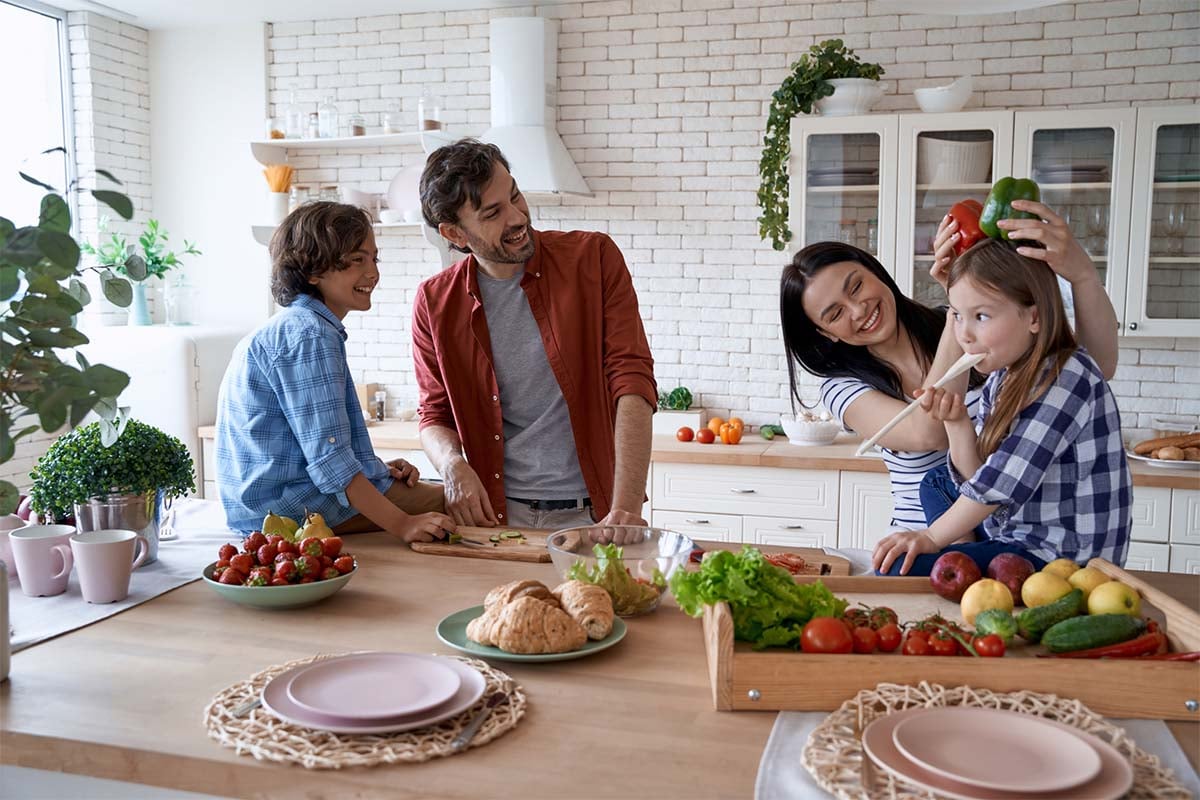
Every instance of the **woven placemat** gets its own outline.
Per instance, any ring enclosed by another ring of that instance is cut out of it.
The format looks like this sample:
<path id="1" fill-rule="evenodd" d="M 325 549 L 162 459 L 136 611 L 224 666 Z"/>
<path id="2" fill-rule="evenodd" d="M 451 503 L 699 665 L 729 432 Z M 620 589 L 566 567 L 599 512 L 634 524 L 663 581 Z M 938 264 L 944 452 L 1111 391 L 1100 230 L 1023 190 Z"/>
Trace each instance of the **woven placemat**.
<path id="1" fill-rule="evenodd" d="M 337 769 L 403 762 L 421 762 L 484 745 L 514 728 L 525 714 L 527 700 L 524 690 L 506 674 L 483 661 L 460 656 L 451 657 L 481 672 L 487 682 L 482 696 L 469 710 L 429 727 L 388 734 L 348 735 L 306 728 L 279 719 L 260 706 L 240 718 L 232 715 L 234 709 L 257 698 L 268 681 L 283 672 L 327 656 L 319 656 L 270 667 L 218 693 L 203 713 L 208 735 L 239 754 L 248 754 L 259 760 L 298 764 L 311 769 Z M 467 748 L 458 751 L 451 749 L 451 742 L 495 692 L 502 691 L 507 683 L 509 700 L 495 705 Z"/>
<path id="2" fill-rule="evenodd" d="M 969 706 L 1013 711 L 1039 716 L 1075 727 L 1107 742 L 1129 759 L 1134 768 L 1134 784 L 1126 798 L 1191 798 L 1190 792 L 1175 780 L 1173 771 L 1162 766 L 1159 758 L 1139 748 L 1123 729 L 1107 721 L 1079 701 L 1027 691 L 1002 693 L 962 686 L 948 689 L 940 685 L 923 682 L 917 685 L 880 684 L 873 689 L 862 690 L 829 715 L 811 734 L 802 752 L 801 762 L 820 786 L 835 796 L 847 800 L 894 798 L 898 800 L 926 800 L 937 796 L 931 792 L 911 786 L 893 776 L 881 767 L 875 767 L 875 790 L 869 793 L 862 785 L 862 761 L 864 754 L 858 734 L 877 718 L 915 707 Z"/>

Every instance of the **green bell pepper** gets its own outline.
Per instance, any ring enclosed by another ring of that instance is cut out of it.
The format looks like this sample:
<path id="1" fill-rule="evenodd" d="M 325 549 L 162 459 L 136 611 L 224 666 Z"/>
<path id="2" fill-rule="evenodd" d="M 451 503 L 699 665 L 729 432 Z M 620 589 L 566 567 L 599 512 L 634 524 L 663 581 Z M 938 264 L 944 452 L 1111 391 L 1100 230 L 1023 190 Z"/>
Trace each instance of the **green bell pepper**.
<path id="1" fill-rule="evenodd" d="M 1040 201 L 1040 191 L 1037 183 L 1030 179 L 1016 179 L 1010 176 L 996 181 L 986 199 L 979 220 L 979 227 L 989 238 L 1009 240 L 1009 231 L 998 228 L 997 221 L 1004 219 L 1038 218 L 1036 214 L 1012 209 L 1012 200 L 1025 200 Z"/>

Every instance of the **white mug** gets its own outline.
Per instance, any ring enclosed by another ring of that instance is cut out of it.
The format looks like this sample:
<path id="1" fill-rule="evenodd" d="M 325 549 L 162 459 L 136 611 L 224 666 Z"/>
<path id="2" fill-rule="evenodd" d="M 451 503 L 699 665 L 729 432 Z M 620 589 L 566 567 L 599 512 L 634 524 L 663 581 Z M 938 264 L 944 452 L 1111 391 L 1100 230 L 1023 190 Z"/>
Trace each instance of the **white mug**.
<path id="1" fill-rule="evenodd" d="M 17 568 L 21 577 L 20 583 L 24 594 L 33 597 L 58 595 L 66 590 L 73 561 L 69 540 L 76 530 L 73 525 L 32 525 L 7 532 Z"/>
<path id="2" fill-rule="evenodd" d="M 109 529 L 79 533 L 70 537 L 70 546 L 77 566 L 82 594 L 87 602 L 100 604 L 118 601 L 128 597 L 131 572 L 146 560 L 149 550 L 148 540 L 132 531 Z"/>

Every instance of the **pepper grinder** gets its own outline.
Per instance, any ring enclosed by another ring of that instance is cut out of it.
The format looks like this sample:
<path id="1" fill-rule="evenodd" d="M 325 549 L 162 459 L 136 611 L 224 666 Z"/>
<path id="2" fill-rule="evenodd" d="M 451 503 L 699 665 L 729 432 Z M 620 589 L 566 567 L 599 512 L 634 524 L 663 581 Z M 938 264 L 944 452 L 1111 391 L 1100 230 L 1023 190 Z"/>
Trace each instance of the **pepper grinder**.
<path id="1" fill-rule="evenodd" d="M 381 422 L 385 420 L 386 392 L 381 390 L 376 392 L 374 396 L 375 406 L 375 419 Z"/>

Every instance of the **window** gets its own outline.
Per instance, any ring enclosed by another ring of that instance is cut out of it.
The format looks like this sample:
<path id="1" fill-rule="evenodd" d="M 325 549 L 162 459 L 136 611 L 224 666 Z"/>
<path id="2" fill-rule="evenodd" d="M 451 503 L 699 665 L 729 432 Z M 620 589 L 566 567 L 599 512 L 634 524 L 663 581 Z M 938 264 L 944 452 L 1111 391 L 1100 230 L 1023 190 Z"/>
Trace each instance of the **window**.
<path id="1" fill-rule="evenodd" d="M 5 121 L 0 127 L 0 216 L 7 217 L 19 227 L 36 221 L 43 189 L 21 179 L 17 172 L 23 172 L 64 192 L 73 174 L 69 92 L 68 87 L 69 65 L 63 12 L 37 3 L 0 1 L 0 75 L 6 76 L 4 93 Z M 45 150 L 56 147 L 66 148 L 67 156 L 60 152 L 42 154 Z"/>

